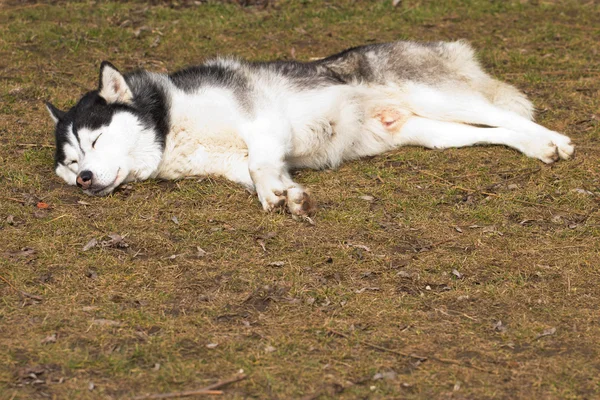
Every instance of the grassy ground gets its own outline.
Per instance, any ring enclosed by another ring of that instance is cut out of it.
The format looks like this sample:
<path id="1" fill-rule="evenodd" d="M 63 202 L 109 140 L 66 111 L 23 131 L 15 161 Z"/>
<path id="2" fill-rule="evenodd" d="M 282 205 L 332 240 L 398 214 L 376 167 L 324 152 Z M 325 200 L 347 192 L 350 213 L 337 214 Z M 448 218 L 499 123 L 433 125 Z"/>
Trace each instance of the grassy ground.
<path id="1" fill-rule="evenodd" d="M 394 9 L 389 1 L 278 1 L 265 8 L 212 3 L 60 2 L 8 2 L 0 8 L 0 399 L 119 398 L 196 389 L 233 377 L 242 369 L 247 378 L 224 387 L 224 398 L 598 398 L 600 394 L 600 215 L 600 141 L 600 5 L 585 1 L 404 1 Z M 228 181 L 210 178 L 134 184 L 107 198 L 91 198 L 64 184 L 53 174 L 52 124 L 41 101 L 49 99 L 67 109 L 85 91 L 96 86 L 98 63 L 107 58 L 123 70 L 139 67 L 168 72 L 222 52 L 255 59 L 309 59 L 363 43 L 398 39 L 443 40 L 466 38 L 480 50 L 482 63 L 496 76 L 519 86 L 533 98 L 541 123 L 570 135 L 578 147 L 575 160 L 548 166 L 503 147 L 466 148 L 441 152 L 410 148 L 348 164 L 336 171 L 300 171 L 296 179 L 311 189 L 320 206 L 315 226 L 297 222 L 283 214 L 263 214 L 256 198 Z M 99 245 L 82 250 L 94 238 Z"/>

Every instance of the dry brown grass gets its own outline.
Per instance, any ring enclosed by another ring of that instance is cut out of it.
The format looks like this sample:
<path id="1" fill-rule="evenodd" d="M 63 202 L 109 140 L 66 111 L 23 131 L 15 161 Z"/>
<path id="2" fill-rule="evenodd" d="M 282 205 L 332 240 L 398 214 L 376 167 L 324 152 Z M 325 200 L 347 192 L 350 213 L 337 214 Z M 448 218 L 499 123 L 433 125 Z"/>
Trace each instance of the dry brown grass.
<path id="1" fill-rule="evenodd" d="M 0 9 L 0 258 L 0 397 L 9 399 L 52 398 L 119 398 L 198 389 L 234 376 L 242 369 L 248 378 L 223 388 L 225 398 L 595 398 L 600 396 L 599 246 L 598 242 L 600 73 L 598 62 L 600 7 L 592 2 L 405 1 L 394 10 L 388 2 L 279 1 L 264 9 L 212 3 L 182 7 L 105 2 L 14 4 Z M 314 226 L 297 222 L 285 214 L 263 214 L 255 197 L 222 179 L 137 183 L 107 198 L 90 198 L 63 184 L 52 170 L 52 127 L 41 100 L 50 99 L 64 109 L 95 84 L 99 61 L 109 59 L 124 70 L 137 67 L 171 71 L 223 51 L 254 59 L 318 57 L 353 45 L 402 38 L 427 40 L 465 38 L 472 41 L 489 71 L 527 91 L 539 109 L 539 122 L 570 135 L 577 145 L 576 159 L 548 167 L 502 147 L 469 148 L 439 152 L 407 147 L 386 155 L 345 165 L 337 171 L 300 171 L 296 179 L 310 188 L 321 206 Z M 93 237 L 106 244 L 82 251 Z M 109 242 L 111 232 L 124 236 L 124 243 Z M 40 200 L 50 208 L 37 208 Z"/>

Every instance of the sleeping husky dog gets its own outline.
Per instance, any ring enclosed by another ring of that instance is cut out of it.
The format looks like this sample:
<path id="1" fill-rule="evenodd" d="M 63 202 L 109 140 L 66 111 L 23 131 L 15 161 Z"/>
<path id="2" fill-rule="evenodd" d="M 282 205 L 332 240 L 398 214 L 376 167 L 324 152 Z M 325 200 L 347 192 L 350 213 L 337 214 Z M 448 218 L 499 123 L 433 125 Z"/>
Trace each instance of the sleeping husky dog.
<path id="1" fill-rule="evenodd" d="M 293 215 L 308 216 L 314 211 L 314 205 L 305 189 L 291 178 L 290 170 L 300 168 L 335 168 L 344 161 L 379 154 L 406 144 L 438 149 L 486 144 L 506 145 L 547 163 L 570 158 L 575 150 L 568 137 L 533 123 L 533 105 L 516 88 L 491 77 L 482 70 L 471 47 L 463 41 L 430 43 L 398 42 L 357 47 L 314 62 L 277 61 L 264 63 L 243 61 L 235 58 L 220 58 L 167 75 L 142 70 L 122 75 L 110 62 L 101 63 L 98 89 L 86 94 L 66 113 L 47 103 L 48 109 L 56 125 L 55 172 L 70 185 L 77 185 L 90 195 L 107 195 L 123 183 L 153 178 L 174 179 L 194 175 L 220 175 L 255 191 L 265 211 L 285 206 Z"/>

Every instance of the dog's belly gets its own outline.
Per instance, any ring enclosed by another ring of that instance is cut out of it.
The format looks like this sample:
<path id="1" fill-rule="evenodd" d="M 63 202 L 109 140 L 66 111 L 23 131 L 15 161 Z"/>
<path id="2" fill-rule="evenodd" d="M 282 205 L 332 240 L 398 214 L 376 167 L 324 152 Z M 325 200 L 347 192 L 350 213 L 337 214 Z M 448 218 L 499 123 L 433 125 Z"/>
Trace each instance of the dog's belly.
<path id="1" fill-rule="evenodd" d="M 403 126 L 413 114 L 402 104 L 400 100 L 388 91 L 377 88 L 360 88 L 359 94 L 340 100 L 336 107 L 320 119 L 316 120 L 302 130 L 295 133 L 293 137 L 294 148 L 287 160 L 292 167 L 300 168 L 305 167 L 317 169 L 337 167 L 344 161 L 378 154 L 393 149 L 398 141 Z"/>

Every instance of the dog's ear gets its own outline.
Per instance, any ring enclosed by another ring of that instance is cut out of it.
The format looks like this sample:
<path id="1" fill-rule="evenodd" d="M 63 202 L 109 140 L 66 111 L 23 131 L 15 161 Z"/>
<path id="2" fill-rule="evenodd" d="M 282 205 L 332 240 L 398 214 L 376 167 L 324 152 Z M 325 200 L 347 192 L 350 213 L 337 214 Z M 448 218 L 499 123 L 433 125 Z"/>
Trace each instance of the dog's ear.
<path id="1" fill-rule="evenodd" d="M 99 86 L 98 90 L 100 96 L 104 98 L 109 104 L 118 102 L 121 103 L 130 103 L 134 97 L 123 76 L 109 61 L 102 61 L 100 69 Z"/>
<path id="2" fill-rule="evenodd" d="M 66 113 L 65 112 L 60 110 L 48 102 L 45 102 L 46 107 L 49 113 L 55 124 L 56 124 L 61 120 L 63 119 Z"/>

